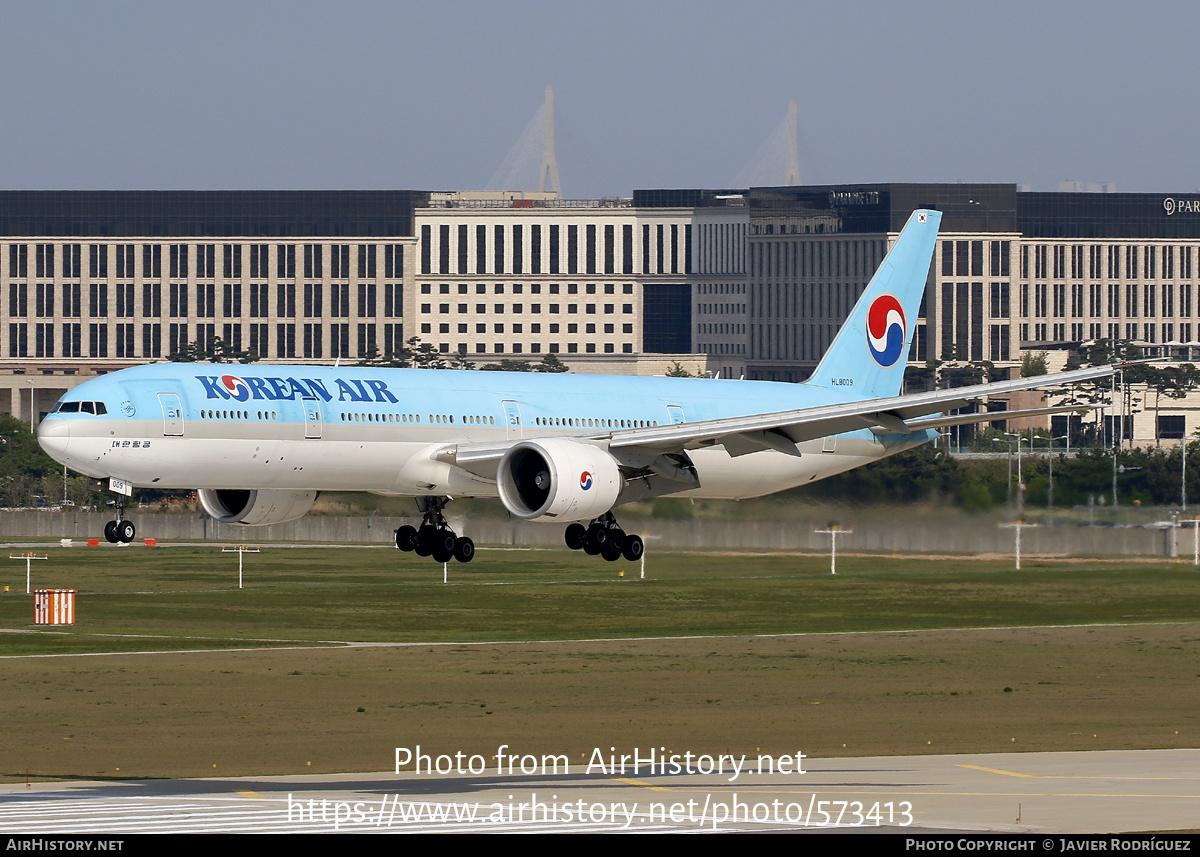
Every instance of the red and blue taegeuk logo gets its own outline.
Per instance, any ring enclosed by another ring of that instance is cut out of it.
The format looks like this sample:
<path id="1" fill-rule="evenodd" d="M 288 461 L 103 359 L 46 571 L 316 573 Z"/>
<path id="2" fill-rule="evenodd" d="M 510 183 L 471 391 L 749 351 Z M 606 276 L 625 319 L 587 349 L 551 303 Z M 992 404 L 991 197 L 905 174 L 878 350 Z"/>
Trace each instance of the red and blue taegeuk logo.
<path id="1" fill-rule="evenodd" d="M 220 380 L 221 385 L 227 390 L 231 398 L 240 402 L 246 402 L 250 397 L 251 393 L 249 388 L 245 381 L 235 376 L 229 375 L 223 375 Z"/>
<path id="2" fill-rule="evenodd" d="M 589 490 L 592 485 L 592 474 L 587 471 L 582 471 L 580 478 L 580 486 L 583 491 Z"/>
<path id="3" fill-rule="evenodd" d="M 906 323 L 903 309 L 899 301 L 892 294 L 882 294 L 871 303 L 867 313 L 866 333 L 868 347 L 874 360 L 882 367 L 889 368 L 897 363 L 903 352 L 906 339 Z"/>

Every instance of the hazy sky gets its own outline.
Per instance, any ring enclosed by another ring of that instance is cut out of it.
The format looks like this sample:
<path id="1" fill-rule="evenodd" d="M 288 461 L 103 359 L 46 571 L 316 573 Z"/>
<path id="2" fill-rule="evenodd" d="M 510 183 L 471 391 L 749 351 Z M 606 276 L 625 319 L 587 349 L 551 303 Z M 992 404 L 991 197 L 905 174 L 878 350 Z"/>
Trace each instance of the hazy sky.
<path id="1" fill-rule="evenodd" d="M 472 189 L 486 186 L 541 105 L 544 85 L 555 85 L 557 158 L 565 197 L 624 196 L 641 187 L 724 187 L 733 183 L 785 117 L 789 98 L 799 102 L 802 183 L 873 181 L 1017 181 L 1045 191 L 1064 179 L 1115 182 L 1118 190 L 1184 192 L 1198 188 L 1197 143 L 1200 138 L 1200 4 L 1087 2 L 604 2 L 120 2 L 1 2 L 0 189 Z"/>

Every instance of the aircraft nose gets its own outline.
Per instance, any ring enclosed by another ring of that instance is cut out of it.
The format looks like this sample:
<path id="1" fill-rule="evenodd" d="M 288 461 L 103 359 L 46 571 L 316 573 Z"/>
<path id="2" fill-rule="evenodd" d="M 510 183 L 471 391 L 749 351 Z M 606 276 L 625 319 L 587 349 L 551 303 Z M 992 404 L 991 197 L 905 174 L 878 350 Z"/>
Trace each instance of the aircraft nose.
<path id="1" fill-rule="evenodd" d="M 70 421 L 61 418 L 49 417 L 41 422 L 38 429 L 38 440 L 40 445 L 46 453 L 60 463 L 66 463 L 67 450 L 70 437 Z"/>

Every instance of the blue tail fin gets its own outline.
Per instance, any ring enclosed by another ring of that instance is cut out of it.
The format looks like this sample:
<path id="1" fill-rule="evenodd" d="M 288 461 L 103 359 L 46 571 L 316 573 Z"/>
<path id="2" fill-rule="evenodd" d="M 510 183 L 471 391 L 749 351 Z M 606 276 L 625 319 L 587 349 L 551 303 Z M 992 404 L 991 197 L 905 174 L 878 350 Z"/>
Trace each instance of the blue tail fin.
<path id="1" fill-rule="evenodd" d="M 917 209 L 912 215 L 840 330 L 808 383 L 853 393 L 856 398 L 898 396 L 936 241 L 941 212 Z"/>

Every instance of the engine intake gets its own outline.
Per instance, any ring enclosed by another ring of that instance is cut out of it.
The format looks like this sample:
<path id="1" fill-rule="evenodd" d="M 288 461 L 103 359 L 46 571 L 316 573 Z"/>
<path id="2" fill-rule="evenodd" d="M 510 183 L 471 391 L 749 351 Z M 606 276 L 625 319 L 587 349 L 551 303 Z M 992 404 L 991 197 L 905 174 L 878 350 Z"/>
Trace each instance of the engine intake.
<path id="1" fill-rule="evenodd" d="M 616 460 L 607 452 L 592 445 L 560 438 L 521 441 L 507 451 L 501 460 L 498 471 L 498 487 L 501 501 L 510 513 L 525 520 L 538 521 L 587 521 L 603 515 L 613 507 L 624 483 Z"/>
<path id="2" fill-rule="evenodd" d="M 239 524 L 249 526 L 262 526 L 286 522 L 300 518 L 309 512 L 317 496 L 315 491 L 304 492 L 275 490 L 259 490 L 203 489 L 198 492 L 201 503 L 206 512 L 219 522 Z"/>

